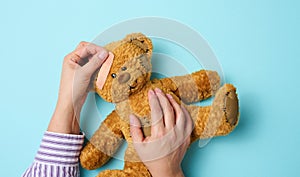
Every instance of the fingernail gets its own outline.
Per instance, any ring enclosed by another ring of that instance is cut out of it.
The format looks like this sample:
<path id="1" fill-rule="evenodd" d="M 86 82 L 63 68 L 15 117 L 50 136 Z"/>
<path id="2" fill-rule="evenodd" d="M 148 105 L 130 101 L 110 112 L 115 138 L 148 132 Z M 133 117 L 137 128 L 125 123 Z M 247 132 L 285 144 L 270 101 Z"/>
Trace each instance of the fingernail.
<path id="1" fill-rule="evenodd" d="M 173 99 L 173 98 L 170 94 L 166 94 L 169 99 Z"/>
<path id="2" fill-rule="evenodd" d="M 130 120 L 130 124 L 133 125 L 135 122 L 134 116 L 132 115 L 129 116 Z"/>
<path id="3" fill-rule="evenodd" d="M 103 50 L 99 53 L 98 58 L 102 60 L 107 58 L 108 52 L 105 50 Z"/>
<path id="4" fill-rule="evenodd" d="M 154 95 L 154 91 L 151 89 L 150 88 L 149 93 L 150 95 Z"/>
<path id="5" fill-rule="evenodd" d="M 139 126 L 139 123 L 136 116 L 135 118 L 135 115 L 131 114 L 129 117 L 129 121 L 131 126 Z"/>
<path id="6" fill-rule="evenodd" d="M 155 92 L 160 93 L 162 93 L 161 89 L 157 88 L 155 88 Z"/>

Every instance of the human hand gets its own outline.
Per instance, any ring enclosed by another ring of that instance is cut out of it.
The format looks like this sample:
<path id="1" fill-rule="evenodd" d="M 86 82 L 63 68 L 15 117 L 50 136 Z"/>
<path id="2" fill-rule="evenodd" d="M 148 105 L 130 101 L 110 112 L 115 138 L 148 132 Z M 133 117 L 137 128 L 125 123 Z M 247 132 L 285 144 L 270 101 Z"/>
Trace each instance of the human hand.
<path id="1" fill-rule="evenodd" d="M 108 56 L 108 52 L 103 48 L 94 44 L 86 42 L 81 42 L 74 51 L 69 54 L 64 58 L 62 70 L 60 86 L 58 99 L 56 108 L 48 128 L 49 131 L 64 133 L 79 133 L 79 117 L 81 109 L 86 98 L 89 90 L 89 86 L 93 75 L 97 69 L 101 66 Z"/>
<path id="2" fill-rule="evenodd" d="M 151 127 L 151 136 L 147 137 L 144 137 L 139 119 L 133 115 L 130 116 L 131 125 L 130 130 L 133 141 L 133 144 L 140 158 L 147 167 L 153 176 L 162 176 L 167 177 L 172 176 L 184 176 L 181 169 L 181 163 L 190 141 L 190 135 L 193 128 L 193 124 L 190 116 L 186 109 L 178 104 L 169 94 L 165 95 L 160 89 L 155 89 L 155 92 L 151 90 L 149 91 L 148 95 L 151 111 L 152 126 Z"/>

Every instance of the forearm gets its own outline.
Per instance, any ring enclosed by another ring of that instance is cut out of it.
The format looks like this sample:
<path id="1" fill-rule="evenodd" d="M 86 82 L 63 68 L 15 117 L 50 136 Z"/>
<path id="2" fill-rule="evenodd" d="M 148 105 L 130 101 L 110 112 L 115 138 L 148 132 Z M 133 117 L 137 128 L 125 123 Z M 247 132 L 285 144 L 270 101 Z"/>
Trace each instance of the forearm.
<path id="1" fill-rule="evenodd" d="M 79 117 L 80 111 L 77 111 L 77 114 L 72 103 L 65 103 L 58 101 L 56 108 L 51 119 L 48 127 L 48 131 L 59 133 L 72 134 L 79 134 L 80 130 L 79 126 L 80 116 Z"/>

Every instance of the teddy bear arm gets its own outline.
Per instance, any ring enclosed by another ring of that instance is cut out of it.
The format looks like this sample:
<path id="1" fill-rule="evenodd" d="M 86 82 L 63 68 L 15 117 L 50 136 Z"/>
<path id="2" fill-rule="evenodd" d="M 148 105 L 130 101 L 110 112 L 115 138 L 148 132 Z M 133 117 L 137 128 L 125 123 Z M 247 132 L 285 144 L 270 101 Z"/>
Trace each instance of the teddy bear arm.
<path id="1" fill-rule="evenodd" d="M 101 124 L 97 131 L 94 134 L 90 140 L 81 152 L 80 157 L 80 162 L 82 166 L 83 167 L 90 170 L 98 168 L 105 164 L 114 154 L 122 143 L 123 141 L 123 135 L 120 129 L 120 122 L 118 114 L 114 110 Z"/>
<path id="2" fill-rule="evenodd" d="M 164 78 L 160 80 L 163 86 L 164 87 L 168 88 L 185 103 L 192 103 L 200 101 L 206 99 L 215 94 L 215 93 L 218 89 L 220 86 L 220 78 L 217 72 L 213 71 L 203 70 L 201 70 L 187 75 L 181 76 L 177 76 L 169 78 Z"/>

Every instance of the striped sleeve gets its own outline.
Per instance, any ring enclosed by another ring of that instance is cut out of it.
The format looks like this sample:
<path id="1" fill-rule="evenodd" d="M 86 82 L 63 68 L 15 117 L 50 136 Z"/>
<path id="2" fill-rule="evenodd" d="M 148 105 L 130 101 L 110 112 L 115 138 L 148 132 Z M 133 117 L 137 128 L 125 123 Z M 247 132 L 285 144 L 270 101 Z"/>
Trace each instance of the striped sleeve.
<path id="1" fill-rule="evenodd" d="M 30 168 L 27 169 L 23 175 L 23 177 L 79 177 L 80 173 L 79 172 L 79 163 L 78 165 L 80 151 L 82 147 L 84 140 L 84 135 L 63 134 L 59 133 L 49 132 L 45 132 L 45 133 L 33 163 Z"/>

